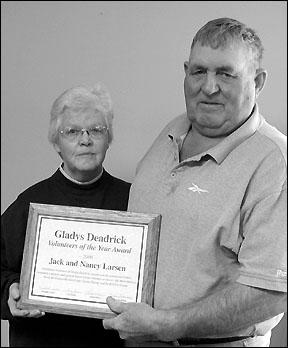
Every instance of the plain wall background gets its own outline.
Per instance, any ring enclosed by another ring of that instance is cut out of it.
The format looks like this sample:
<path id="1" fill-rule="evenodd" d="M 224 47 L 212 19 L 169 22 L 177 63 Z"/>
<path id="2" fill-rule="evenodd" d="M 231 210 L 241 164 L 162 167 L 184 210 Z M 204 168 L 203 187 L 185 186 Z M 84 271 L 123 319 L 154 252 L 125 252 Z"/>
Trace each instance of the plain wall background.
<path id="1" fill-rule="evenodd" d="M 268 121 L 287 135 L 287 1 L 99 1 L 1 1 L 1 161 L 1 213 L 27 187 L 51 175 L 60 164 L 60 158 L 47 140 L 50 107 L 54 101 L 64 90 L 79 84 L 93 85 L 97 81 L 102 81 L 111 93 L 115 112 L 114 129 L 115 139 L 108 151 L 104 166 L 111 174 L 132 182 L 135 172 L 136 164 L 168 121 L 185 110 L 183 87 L 184 72 L 183 63 L 188 59 L 193 36 L 200 27 L 213 18 L 226 16 L 235 18 L 256 29 L 265 46 L 263 66 L 268 70 L 268 78 L 265 88 L 258 100 L 260 111 Z M 272 337 L 272 346 L 287 346 L 286 315 Z M 7 346 L 7 321 L 0 321 L 3 328 L 0 346 Z"/>

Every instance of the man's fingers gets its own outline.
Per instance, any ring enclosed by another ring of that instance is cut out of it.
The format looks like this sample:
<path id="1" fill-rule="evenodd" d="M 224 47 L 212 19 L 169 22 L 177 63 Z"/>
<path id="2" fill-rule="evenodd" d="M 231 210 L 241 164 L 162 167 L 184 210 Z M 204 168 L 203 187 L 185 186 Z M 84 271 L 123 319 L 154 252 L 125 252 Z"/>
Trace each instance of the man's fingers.
<path id="1" fill-rule="evenodd" d="M 111 311 L 112 311 L 117 314 L 119 314 L 123 312 L 125 308 L 125 304 L 117 300 L 110 296 L 108 297 L 107 297 L 106 301 Z"/>
<path id="2" fill-rule="evenodd" d="M 122 302 L 117 300 L 110 296 L 109 295 L 106 299 L 107 304 L 112 312 L 118 315 L 125 311 L 126 305 L 126 304 Z M 119 322 L 118 317 L 115 317 L 113 318 L 104 319 L 102 322 L 103 326 L 106 330 L 118 330 L 117 323 Z"/>
<path id="3" fill-rule="evenodd" d="M 104 329 L 109 330 L 110 330 L 114 329 L 112 324 L 114 323 L 110 320 L 112 319 L 104 319 L 102 322 Z"/>

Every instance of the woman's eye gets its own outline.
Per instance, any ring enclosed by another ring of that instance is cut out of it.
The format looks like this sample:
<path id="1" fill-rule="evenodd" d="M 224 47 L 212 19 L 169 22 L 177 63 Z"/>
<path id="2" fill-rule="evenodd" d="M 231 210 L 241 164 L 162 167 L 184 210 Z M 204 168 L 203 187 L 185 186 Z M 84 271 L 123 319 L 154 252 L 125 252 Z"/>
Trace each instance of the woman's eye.
<path id="1" fill-rule="evenodd" d="M 97 133 L 102 133 L 102 129 L 98 127 L 94 127 L 96 128 L 91 128 L 89 131 L 92 133 L 99 134 Z"/>

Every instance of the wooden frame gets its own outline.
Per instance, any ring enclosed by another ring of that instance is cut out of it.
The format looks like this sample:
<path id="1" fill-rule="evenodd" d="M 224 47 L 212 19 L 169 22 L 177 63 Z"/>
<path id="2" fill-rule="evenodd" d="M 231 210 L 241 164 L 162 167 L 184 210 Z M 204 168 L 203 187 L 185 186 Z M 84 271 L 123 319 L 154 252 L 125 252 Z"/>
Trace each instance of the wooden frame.
<path id="1" fill-rule="evenodd" d="M 99 318 L 105 318 L 115 316 L 106 303 L 107 296 L 111 296 L 124 302 L 144 302 L 153 305 L 155 278 L 161 218 L 160 214 L 148 214 L 76 207 L 30 203 L 20 281 L 20 305 L 22 309 L 35 308 L 48 312 Z"/>

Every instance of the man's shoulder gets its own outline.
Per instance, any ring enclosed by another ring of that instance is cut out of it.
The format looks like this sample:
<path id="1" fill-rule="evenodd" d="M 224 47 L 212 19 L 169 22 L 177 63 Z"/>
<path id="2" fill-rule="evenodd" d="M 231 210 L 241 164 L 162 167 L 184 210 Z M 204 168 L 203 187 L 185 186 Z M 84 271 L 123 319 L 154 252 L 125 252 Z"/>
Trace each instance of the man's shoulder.
<path id="1" fill-rule="evenodd" d="M 167 146 L 173 138 L 178 136 L 187 130 L 189 122 L 188 118 L 186 113 L 183 113 L 170 120 L 154 140 L 144 155 L 138 163 L 136 169 L 136 174 L 138 173 L 141 166 L 148 161 L 152 164 L 153 162 L 157 162 L 161 157 L 162 159 L 163 154 L 171 150 Z"/>
<path id="2" fill-rule="evenodd" d="M 190 121 L 188 120 L 186 112 L 185 112 L 171 119 L 166 124 L 162 129 L 150 147 L 150 149 L 156 147 L 159 142 L 162 143 L 162 140 L 167 138 L 168 135 L 173 135 L 173 137 L 176 137 L 183 134 L 190 126 Z"/>
<path id="3" fill-rule="evenodd" d="M 166 125 L 163 130 L 164 131 L 168 132 L 173 130 L 176 128 L 180 127 L 189 123 L 189 121 L 187 117 L 187 113 L 185 112 L 179 115 L 178 115 L 170 120 Z"/>
<path id="4" fill-rule="evenodd" d="M 282 156 L 286 161 L 287 163 L 287 136 L 280 131 L 274 126 L 270 124 L 266 121 L 264 121 L 261 126 L 258 130 L 257 133 L 261 139 L 260 142 L 265 143 L 267 148 L 271 151 L 278 152 L 279 156 Z"/>

